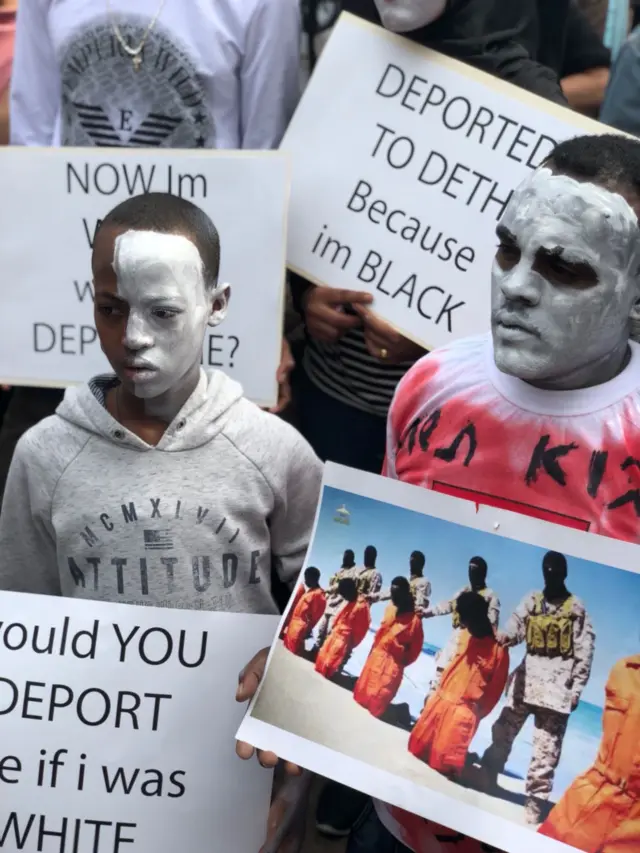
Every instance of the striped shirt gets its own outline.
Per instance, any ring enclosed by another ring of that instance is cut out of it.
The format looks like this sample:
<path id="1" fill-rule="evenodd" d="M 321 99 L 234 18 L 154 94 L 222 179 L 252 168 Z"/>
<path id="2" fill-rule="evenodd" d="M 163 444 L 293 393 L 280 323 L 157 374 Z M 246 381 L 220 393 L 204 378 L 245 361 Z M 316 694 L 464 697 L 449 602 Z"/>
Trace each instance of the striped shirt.
<path id="1" fill-rule="evenodd" d="M 304 359 L 305 371 L 314 384 L 328 395 L 360 410 L 383 417 L 387 415 L 397 384 L 414 362 L 393 365 L 371 356 L 366 347 L 363 330 L 356 328 L 348 332 L 335 344 L 321 343 L 308 336 Z"/>

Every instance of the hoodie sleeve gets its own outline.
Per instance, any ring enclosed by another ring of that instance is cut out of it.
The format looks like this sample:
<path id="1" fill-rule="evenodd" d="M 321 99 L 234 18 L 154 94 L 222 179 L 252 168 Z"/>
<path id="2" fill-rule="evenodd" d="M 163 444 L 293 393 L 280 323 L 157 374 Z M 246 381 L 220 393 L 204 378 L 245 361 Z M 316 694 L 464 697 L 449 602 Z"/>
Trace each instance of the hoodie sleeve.
<path id="1" fill-rule="evenodd" d="M 58 572 L 55 536 L 51 521 L 51 497 L 53 489 L 50 466 L 48 471 L 34 457 L 31 434 L 27 433 L 18 444 L 10 467 L 0 515 L 0 590 L 55 595 L 61 595 L 60 577 Z"/>
<path id="2" fill-rule="evenodd" d="M 323 465 L 304 438 L 291 426 L 282 422 L 287 431 L 287 436 L 282 436 L 282 444 L 286 449 L 286 458 L 283 462 L 281 480 L 275 492 L 275 502 L 270 521 L 272 553 L 280 579 L 287 584 L 293 582 L 302 568 L 311 537 L 321 488 Z"/>

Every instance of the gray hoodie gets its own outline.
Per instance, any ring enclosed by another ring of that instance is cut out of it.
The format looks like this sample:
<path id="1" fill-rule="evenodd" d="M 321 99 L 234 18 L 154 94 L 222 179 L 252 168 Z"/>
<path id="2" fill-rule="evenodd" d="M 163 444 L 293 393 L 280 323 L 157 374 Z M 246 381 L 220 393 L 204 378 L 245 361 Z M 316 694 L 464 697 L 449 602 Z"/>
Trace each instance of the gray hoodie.
<path id="1" fill-rule="evenodd" d="M 301 567 L 310 538 L 323 468 L 308 444 L 292 427 L 243 398 L 241 386 L 220 372 L 203 373 L 196 389 L 155 448 L 148 445 L 113 419 L 104 406 L 104 394 L 114 377 L 99 377 L 90 384 L 68 390 L 56 413 L 27 432 L 20 440 L 11 466 L 0 519 L 0 589 L 169 607 L 260 613 L 277 613 L 269 585 L 273 560 L 283 581 L 293 581 Z"/>

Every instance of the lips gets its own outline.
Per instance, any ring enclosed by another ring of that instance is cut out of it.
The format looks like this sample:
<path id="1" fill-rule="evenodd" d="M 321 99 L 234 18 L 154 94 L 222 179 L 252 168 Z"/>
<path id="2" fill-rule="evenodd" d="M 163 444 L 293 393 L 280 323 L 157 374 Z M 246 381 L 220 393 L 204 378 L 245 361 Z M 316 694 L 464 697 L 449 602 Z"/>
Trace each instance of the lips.
<path id="1" fill-rule="evenodd" d="M 539 333 L 536 328 L 512 316 L 498 313 L 494 318 L 495 324 L 505 331 L 515 333 L 527 334 L 539 337 Z"/>

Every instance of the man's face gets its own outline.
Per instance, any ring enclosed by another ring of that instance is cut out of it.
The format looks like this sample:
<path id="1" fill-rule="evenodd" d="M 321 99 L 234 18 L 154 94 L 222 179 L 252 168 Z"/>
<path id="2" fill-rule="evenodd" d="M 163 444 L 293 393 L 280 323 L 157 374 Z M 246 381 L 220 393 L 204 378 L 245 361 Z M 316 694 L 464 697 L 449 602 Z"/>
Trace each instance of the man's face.
<path id="1" fill-rule="evenodd" d="M 529 177 L 513 194 L 497 230 L 500 243 L 492 269 L 492 325 L 495 361 L 500 370 L 535 384 L 557 383 L 576 374 L 595 369 L 629 337 L 630 312 L 639 295 L 640 235 L 636 214 L 624 198 L 599 186 L 552 173 L 548 168 L 541 168 Z"/>
<path id="2" fill-rule="evenodd" d="M 551 592 L 562 590 L 566 580 L 566 572 L 562 567 L 543 565 L 543 575 L 546 589 Z"/>
<path id="3" fill-rule="evenodd" d="M 419 29 L 433 22 L 443 14 L 447 4 L 447 0 L 375 0 L 375 4 L 384 27 L 393 32 L 404 33 Z"/>
<path id="4" fill-rule="evenodd" d="M 96 240 L 93 259 L 95 298 L 95 321 L 102 348 L 114 370 L 125 387 L 138 397 L 152 399 L 179 388 L 185 377 L 199 367 L 205 330 L 212 315 L 211 294 L 206 293 L 201 256 L 194 244 L 184 236 L 143 231 L 121 231 L 107 228 Z"/>

